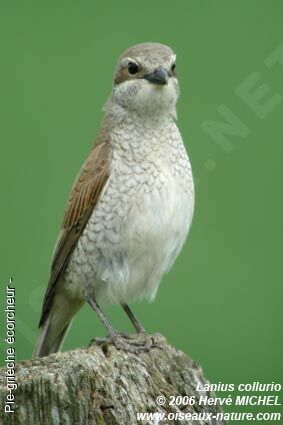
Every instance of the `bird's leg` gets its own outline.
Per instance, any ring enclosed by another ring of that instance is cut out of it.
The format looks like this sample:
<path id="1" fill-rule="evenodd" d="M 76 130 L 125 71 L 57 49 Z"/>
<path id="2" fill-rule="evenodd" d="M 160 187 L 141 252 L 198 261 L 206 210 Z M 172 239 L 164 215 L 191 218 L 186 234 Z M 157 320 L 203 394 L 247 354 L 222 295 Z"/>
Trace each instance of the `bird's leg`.
<path id="1" fill-rule="evenodd" d="M 87 298 L 87 301 L 97 314 L 99 318 L 109 333 L 109 337 L 103 338 L 95 338 L 93 342 L 103 345 L 111 343 L 114 344 L 117 349 L 132 352 L 137 354 L 142 351 L 147 351 L 153 347 L 153 344 L 144 343 L 144 340 L 138 341 L 131 341 L 130 336 L 117 333 L 99 306 L 97 302 L 93 296 Z M 131 311 L 127 305 L 123 306 L 123 307 L 133 323 L 138 332 L 144 332 L 142 326 Z"/>
<path id="2" fill-rule="evenodd" d="M 144 328 L 143 327 L 140 322 L 135 315 L 131 310 L 127 304 L 122 304 L 121 303 L 122 307 L 131 321 L 133 325 L 137 332 L 138 333 L 144 333 L 146 332 Z"/>
<path id="3" fill-rule="evenodd" d="M 141 352 L 150 350 L 154 345 L 150 344 L 142 338 L 142 340 L 131 340 L 131 336 L 116 332 L 103 312 L 97 303 L 96 299 L 92 296 L 86 298 L 87 301 L 96 313 L 108 332 L 109 336 L 105 338 L 96 338 L 90 342 L 90 346 L 93 342 L 102 346 L 106 346 L 109 344 L 114 344 L 117 349 L 131 352 L 137 354 Z M 122 306 L 131 320 L 140 336 L 142 337 L 141 333 L 145 333 L 143 328 L 138 320 L 126 304 Z"/>
<path id="4" fill-rule="evenodd" d="M 97 314 L 102 323 L 105 327 L 109 333 L 110 337 L 112 338 L 116 337 L 116 332 L 103 312 L 99 306 L 95 298 L 93 296 L 87 298 L 87 301 L 89 304 Z"/>

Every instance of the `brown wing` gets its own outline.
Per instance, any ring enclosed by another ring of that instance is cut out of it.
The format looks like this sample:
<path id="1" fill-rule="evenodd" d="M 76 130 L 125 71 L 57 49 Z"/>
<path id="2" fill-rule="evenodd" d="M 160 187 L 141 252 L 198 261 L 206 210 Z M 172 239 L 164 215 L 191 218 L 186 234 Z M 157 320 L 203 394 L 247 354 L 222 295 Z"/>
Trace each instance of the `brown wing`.
<path id="1" fill-rule="evenodd" d="M 65 268 L 69 258 L 98 200 L 100 194 L 108 178 L 108 174 L 109 142 L 103 133 L 98 140 L 88 158 L 84 164 L 73 186 L 65 212 L 61 229 L 53 257 L 52 262 L 49 283 L 44 299 L 41 318 L 39 324 L 40 327 L 44 322 L 52 305 L 52 302 L 56 287 L 56 283 L 61 273 Z"/>

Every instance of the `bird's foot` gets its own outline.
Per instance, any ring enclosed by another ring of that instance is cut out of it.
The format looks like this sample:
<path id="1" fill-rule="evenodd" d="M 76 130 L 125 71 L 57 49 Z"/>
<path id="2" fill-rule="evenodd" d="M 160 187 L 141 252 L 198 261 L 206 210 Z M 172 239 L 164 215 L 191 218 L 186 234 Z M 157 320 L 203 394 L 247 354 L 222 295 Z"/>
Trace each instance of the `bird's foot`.
<path id="1" fill-rule="evenodd" d="M 97 344 L 103 347 L 107 345 L 114 345 L 117 350 L 121 350 L 129 352 L 136 354 L 147 351 L 151 350 L 153 348 L 157 348 L 160 346 L 155 342 L 154 338 L 150 338 L 146 333 L 136 334 L 129 334 L 121 332 L 116 332 L 103 338 L 95 338 L 94 341 Z"/>

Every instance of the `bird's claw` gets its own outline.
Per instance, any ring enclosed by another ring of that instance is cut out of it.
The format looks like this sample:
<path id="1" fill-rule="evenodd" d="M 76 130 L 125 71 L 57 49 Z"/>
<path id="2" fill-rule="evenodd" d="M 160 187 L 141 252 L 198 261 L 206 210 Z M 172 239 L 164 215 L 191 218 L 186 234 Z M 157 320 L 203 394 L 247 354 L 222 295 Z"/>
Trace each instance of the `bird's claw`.
<path id="1" fill-rule="evenodd" d="M 146 334 L 129 334 L 121 332 L 116 332 L 113 334 L 109 335 L 106 337 L 99 337 L 94 339 L 93 342 L 98 345 L 102 346 L 109 345 L 114 345 L 117 350 L 122 350 L 128 352 L 135 353 L 133 354 L 138 354 L 145 351 L 149 351 L 150 349 L 158 347 L 152 338 L 149 342 L 148 336 L 146 339 Z"/>

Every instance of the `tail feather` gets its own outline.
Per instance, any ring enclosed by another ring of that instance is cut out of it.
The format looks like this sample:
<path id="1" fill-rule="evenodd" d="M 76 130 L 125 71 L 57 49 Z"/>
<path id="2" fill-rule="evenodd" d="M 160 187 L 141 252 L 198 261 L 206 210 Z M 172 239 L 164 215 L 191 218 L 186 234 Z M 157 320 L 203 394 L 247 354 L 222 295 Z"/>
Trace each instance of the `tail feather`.
<path id="1" fill-rule="evenodd" d="M 37 357 L 43 357 L 56 352 L 60 351 L 64 341 L 66 335 L 70 328 L 72 321 L 67 325 L 63 329 L 55 338 L 52 338 L 52 327 L 50 325 L 50 318 L 49 318 L 42 327 L 40 333 L 40 334 L 33 352 L 32 357 L 33 359 Z"/>
<path id="2" fill-rule="evenodd" d="M 32 358 L 47 356 L 48 355 L 59 351 L 63 343 L 65 337 L 71 325 L 72 320 L 75 314 L 83 304 L 83 300 L 74 299 L 70 299 L 64 292 L 60 292 L 55 295 L 52 307 L 40 329 L 40 333 L 33 352 Z"/>

